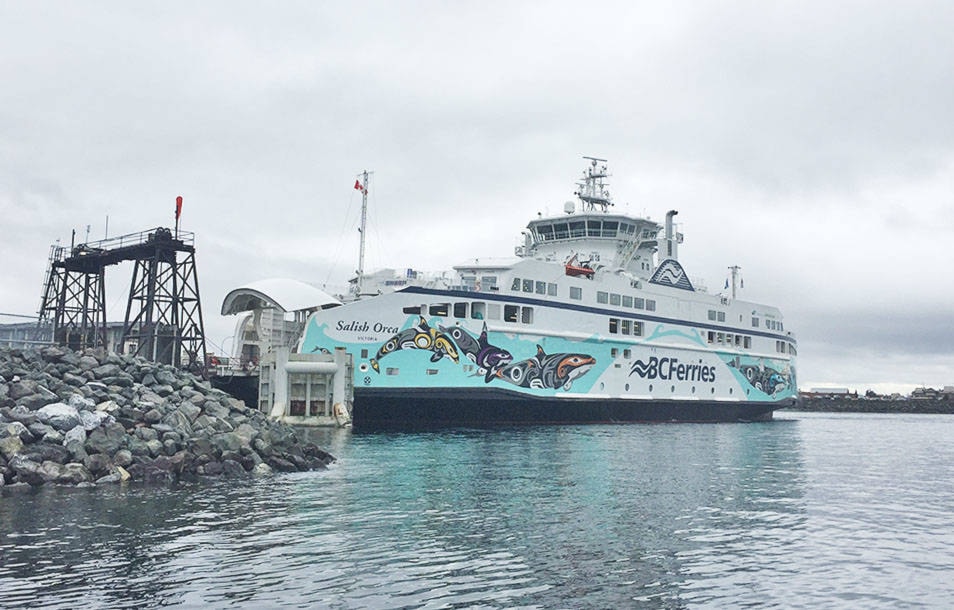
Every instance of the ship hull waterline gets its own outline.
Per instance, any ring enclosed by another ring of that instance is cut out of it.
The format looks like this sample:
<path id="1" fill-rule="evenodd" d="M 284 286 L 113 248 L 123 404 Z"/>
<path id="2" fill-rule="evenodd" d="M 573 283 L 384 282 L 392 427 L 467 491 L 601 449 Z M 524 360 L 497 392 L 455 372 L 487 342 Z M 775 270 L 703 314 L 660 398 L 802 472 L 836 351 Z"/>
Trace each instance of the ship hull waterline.
<path id="1" fill-rule="evenodd" d="M 527 396 L 514 391 L 460 388 L 404 388 L 398 391 L 392 389 L 356 388 L 354 393 L 353 426 L 358 431 L 389 429 L 417 429 L 451 427 L 492 427 L 525 425 L 639 423 L 701 423 L 770 421 L 774 410 L 790 406 L 790 401 L 761 402 L 686 400 L 616 399 L 605 397 L 584 397 L 562 398 Z"/>

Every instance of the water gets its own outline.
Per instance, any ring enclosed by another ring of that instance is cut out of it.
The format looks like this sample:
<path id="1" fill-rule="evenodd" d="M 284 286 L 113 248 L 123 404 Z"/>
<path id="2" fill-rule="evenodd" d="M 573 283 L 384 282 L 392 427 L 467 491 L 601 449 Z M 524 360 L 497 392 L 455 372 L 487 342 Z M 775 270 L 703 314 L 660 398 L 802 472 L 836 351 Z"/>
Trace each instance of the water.
<path id="1" fill-rule="evenodd" d="M 328 472 L 288 474 L 265 481 L 221 482 L 176 488 L 126 488 L 5 490 L 0 498 L 0 607 L 101 607 L 530 608 L 897 608 L 948 607 L 954 596 L 954 444 L 954 416 L 782 414 L 773 422 L 755 424 L 552 427 L 417 434 L 353 435 L 346 431 L 318 431 L 312 437 L 340 458 Z"/>

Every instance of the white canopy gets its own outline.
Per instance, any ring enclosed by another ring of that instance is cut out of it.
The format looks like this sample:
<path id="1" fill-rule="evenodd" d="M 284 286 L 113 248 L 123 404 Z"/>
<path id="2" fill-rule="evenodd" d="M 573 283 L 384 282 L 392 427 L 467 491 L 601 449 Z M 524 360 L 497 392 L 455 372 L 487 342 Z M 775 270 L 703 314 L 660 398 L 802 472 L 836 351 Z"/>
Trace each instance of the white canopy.
<path id="1" fill-rule="evenodd" d="M 230 291 L 224 298 L 221 311 L 222 316 L 256 309 L 275 308 L 285 312 L 320 309 L 328 306 L 341 305 L 340 301 L 315 287 L 300 281 L 281 278 L 273 278 L 254 282 Z"/>

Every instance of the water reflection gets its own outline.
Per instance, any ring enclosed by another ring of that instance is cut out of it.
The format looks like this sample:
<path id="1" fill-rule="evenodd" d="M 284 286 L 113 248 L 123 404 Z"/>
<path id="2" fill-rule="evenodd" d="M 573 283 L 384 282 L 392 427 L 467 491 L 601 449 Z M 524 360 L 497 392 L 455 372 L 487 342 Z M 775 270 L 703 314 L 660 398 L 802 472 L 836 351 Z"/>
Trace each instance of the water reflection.
<path id="1" fill-rule="evenodd" d="M 797 421 L 758 424 L 557 427 L 427 433 L 352 435 L 347 431 L 316 431 L 309 434 L 340 459 L 328 472 L 290 474 L 268 480 L 207 484 L 174 488 L 41 489 L 3 493 L 0 515 L 0 578 L 4 607 L 224 605 L 355 607 L 680 607 L 771 594 L 763 572 L 799 535 L 805 520 L 805 476 Z"/>

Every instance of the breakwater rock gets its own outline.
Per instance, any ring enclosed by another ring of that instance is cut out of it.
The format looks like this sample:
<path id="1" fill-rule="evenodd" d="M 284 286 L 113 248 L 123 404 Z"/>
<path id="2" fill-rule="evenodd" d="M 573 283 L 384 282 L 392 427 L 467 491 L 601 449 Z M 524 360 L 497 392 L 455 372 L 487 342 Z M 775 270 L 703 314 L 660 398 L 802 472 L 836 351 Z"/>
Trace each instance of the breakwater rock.
<path id="1" fill-rule="evenodd" d="M 944 414 L 954 414 L 954 400 L 944 399 L 894 399 L 834 398 L 808 398 L 802 397 L 796 407 L 786 408 L 789 410 L 815 412 L 870 413 Z"/>
<path id="2" fill-rule="evenodd" d="M 157 483 L 171 483 L 205 477 L 266 475 L 273 472 L 324 469 L 335 458 L 313 444 L 302 442 L 294 428 L 274 421 L 195 376 L 166 365 L 92 349 L 76 352 L 54 345 L 34 350 L 0 348 L 0 487 L 17 483 L 89 485 L 130 480 Z"/>

